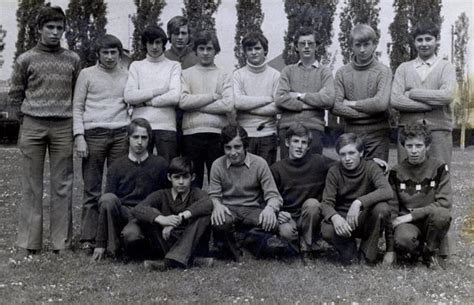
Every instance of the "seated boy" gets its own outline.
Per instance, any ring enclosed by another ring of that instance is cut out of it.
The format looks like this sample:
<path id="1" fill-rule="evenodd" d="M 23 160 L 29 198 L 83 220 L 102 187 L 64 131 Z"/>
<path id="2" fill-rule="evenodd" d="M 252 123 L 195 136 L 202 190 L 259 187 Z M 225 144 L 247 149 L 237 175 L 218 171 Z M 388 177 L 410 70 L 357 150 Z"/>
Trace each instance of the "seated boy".
<path id="1" fill-rule="evenodd" d="M 268 232 L 275 231 L 278 223 L 276 214 L 282 204 L 282 199 L 278 191 L 267 163 L 264 159 L 247 151 L 249 142 L 247 132 L 241 126 L 229 125 L 222 129 L 221 138 L 225 155 L 217 159 L 212 165 L 210 176 L 209 194 L 214 206 L 212 213 L 211 220 L 214 229 L 224 237 L 224 250 L 230 250 L 231 257 L 238 262 L 240 256 L 240 250 L 236 244 L 234 234 L 236 230 L 258 228 Z"/>
<path id="2" fill-rule="evenodd" d="M 167 177 L 173 186 L 169 189 L 162 189 L 151 194 L 133 209 L 132 213 L 136 218 L 140 227 L 144 230 L 146 236 L 151 242 L 153 253 L 166 257 L 164 261 L 145 261 L 145 268 L 150 269 L 156 269 L 162 271 L 174 268 L 186 268 L 190 266 L 194 258 L 196 248 L 205 234 L 210 224 L 210 216 L 213 206 L 211 201 L 207 194 L 199 188 L 191 187 L 191 183 L 195 179 L 195 175 L 192 161 L 185 157 L 174 157 L 170 164 Z"/>
<path id="3" fill-rule="evenodd" d="M 445 162 L 428 156 L 430 145 L 432 140 L 431 133 L 426 126 L 419 123 L 411 125 L 407 125 L 400 131 L 400 143 L 405 150 L 407 157 L 390 171 L 389 181 L 396 196 L 389 202 L 397 217 L 393 220 L 395 247 L 396 253 L 409 253 L 417 258 L 421 255 L 424 263 L 430 268 L 436 269 L 440 267 L 437 257 L 441 242 L 448 232 L 451 221 L 450 213 L 452 194 L 449 172 Z"/>
<path id="4" fill-rule="evenodd" d="M 379 235 L 390 219 L 390 210 L 386 202 L 392 198 L 393 193 L 382 171 L 375 162 L 363 159 L 364 146 L 362 140 L 354 134 L 348 133 L 340 136 L 336 141 L 335 146 L 340 162 L 330 168 L 326 179 L 322 205 L 322 213 L 325 219 L 321 225 L 321 231 L 323 238 L 334 246 L 339 253 L 343 264 L 349 264 L 355 262 L 357 258 L 368 263 L 374 263 L 377 256 Z M 393 251 L 393 243 L 390 244 L 392 230 L 386 230 L 387 240 L 387 251 Z M 360 248 L 357 252 L 356 238 L 361 238 Z"/>

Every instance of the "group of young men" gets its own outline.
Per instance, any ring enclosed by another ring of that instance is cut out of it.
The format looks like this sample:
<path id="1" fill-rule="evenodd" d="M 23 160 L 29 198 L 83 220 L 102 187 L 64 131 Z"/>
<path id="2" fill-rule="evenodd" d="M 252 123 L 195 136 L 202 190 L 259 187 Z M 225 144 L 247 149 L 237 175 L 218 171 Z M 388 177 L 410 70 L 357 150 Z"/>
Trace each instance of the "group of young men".
<path id="1" fill-rule="evenodd" d="M 18 57 L 14 68 L 10 97 L 12 103 L 20 104 L 23 116 L 19 145 L 24 158 L 23 187 L 17 245 L 31 255 L 42 249 L 43 168 L 46 150 L 49 154 L 51 177 L 51 206 L 50 229 L 52 248 L 55 253 L 70 249 L 72 238 L 72 216 L 73 146 L 81 159 L 84 184 L 80 247 L 92 252 L 93 259 L 123 255 L 165 259 L 144 261 L 147 268 L 163 270 L 210 264 L 209 254 L 210 236 L 219 255 L 239 261 L 242 247 L 256 240 L 258 247 L 285 246 L 300 254 L 305 263 L 314 258 L 321 238 L 335 247 L 344 263 L 360 261 L 375 263 L 378 258 L 380 237 L 384 231 L 386 247 L 383 262 L 394 263 L 396 254 L 422 260 L 428 267 L 439 267 L 438 257 L 450 226 L 451 191 L 449 177 L 452 144 L 451 108 L 456 74 L 450 63 L 435 56 L 440 30 L 434 23 L 422 21 L 413 28 L 413 38 L 418 57 L 399 66 L 392 83 L 391 70 L 376 59 L 377 35 L 369 25 L 358 24 L 351 31 L 352 61 L 338 70 L 334 80 L 331 70 L 317 61 L 318 34 L 311 28 L 301 27 L 294 37 L 294 47 L 300 58 L 299 62 L 285 67 L 280 73 L 267 65 L 268 41 L 261 33 L 248 33 L 241 42 L 248 63 L 230 75 L 213 63 L 221 47 L 214 32 L 191 33 L 186 19 L 177 15 L 167 23 L 167 34 L 159 26 L 148 26 L 142 34 L 141 42 L 146 54 L 146 59 L 132 62 L 128 70 L 119 64 L 123 50 L 120 40 L 109 34 L 99 38 L 96 45 L 98 64 L 83 70 L 78 55 L 59 46 L 65 27 L 65 17 L 61 8 L 46 6 L 40 10 L 37 21 L 40 40 L 37 46 Z M 322 156 L 326 109 L 343 118 L 346 124 L 344 133 L 335 143 L 338 161 Z M 398 163 L 388 174 L 389 132 L 388 112 L 389 104 L 400 112 L 399 127 Z M 208 192 L 203 191 L 205 166 L 208 174 Z M 101 186 L 106 163 L 107 173 L 104 193 Z M 278 148 L 281 160 L 276 162 Z M 172 46 L 165 51 L 168 40 Z"/>

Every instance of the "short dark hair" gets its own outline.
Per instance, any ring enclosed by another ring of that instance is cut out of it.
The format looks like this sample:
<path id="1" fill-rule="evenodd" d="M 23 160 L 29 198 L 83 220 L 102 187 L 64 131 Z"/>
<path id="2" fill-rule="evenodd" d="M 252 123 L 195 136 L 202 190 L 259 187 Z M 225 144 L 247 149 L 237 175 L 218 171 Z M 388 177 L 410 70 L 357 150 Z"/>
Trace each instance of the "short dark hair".
<path id="1" fill-rule="evenodd" d="M 218 39 L 215 33 L 211 31 L 202 31 L 197 33 L 194 37 L 193 50 L 195 53 L 199 45 L 205 45 L 209 42 L 213 42 L 212 43 L 217 55 L 221 50 L 220 45 Z"/>
<path id="2" fill-rule="evenodd" d="M 422 35 L 426 35 L 426 34 L 434 36 L 437 40 L 440 36 L 440 26 L 431 20 L 427 19 L 423 19 L 416 23 L 415 25 L 412 29 L 411 34 L 413 40 L 415 40 L 417 36 Z"/>
<path id="3" fill-rule="evenodd" d="M 62 21 L 65 26 L 66 21 L 66 17 L 64 12 L 61 7 L 57 6 L 44 5 L 39 11 L 36 20 L 36 22 L 38 29 L 42 29 L 44 25 L 48 22 L 55 21 Z"/>
<path id="4" fill-rule="evenodd" d="M 341 149 L 345 146 L 350 144 L 354 144 L 356 145 L 356 149 L 360 152 L 364 152 L 365 148 L 364 144 L 361 138 L 355 134 L 353 133 L 345 133 L 338 137 L 338 138 L 335 143 L 335 149 L 338 154 Z"/>
<path id="5" fill-rule="evenodd" d="M 121 56 L 123 52 L 123 46 L 121 42 L 116 36 L 109 34 L 105 34 L 97 39 L 95 45 L 95 49 L 96 53 L 100 53 L 100 49 L 117 48 Z"/>
<path id="6" fill-rule="evenodd" d="M 258 32 L 250 32 L 244 36 L 241 42 L 242 47 L 244 54 L 247 47 L 252 47 L 259 43 L 260 42 L 264 50 L 265 56 L 268 54 L 268 41 L 267 39 L 262 33 Z"/>
<path id="7" fill-rule="evenodd" d="M 312 35 L 313 35 L 314 38 L 317 45 L 320 43 L 320 38 L 316 31 L 311 27 L 307 26 L 302 26 L 295 32 L 293 42 L 295 46 L 297 45 L 298 41 L 301 36 Z"/>
<path id="8" fill-rule="evenodd" d="M 171 161 L 168 168 L 168 173 L 169 175 L 178 174 L 182 175 L 187 174 L 193 174 L 194 172 L 194 165 L 191 159 L 187 157 L 181 156 L 177 156 L 179 157 L 174 157 Z"/>
<path id="9" fill-rule="evenodd" d="M 427 126 L 423 124 L 419 123 L 413 123 L 405 125 L 401 130 L 400 129 L 399 140 L 401 145 L 404 146 L 407 139 L 419 137 L 423 139 L 425 146 L 429 146 L 432 142 L 432 136 L 431 132 Z"/>
<path id="10" fill-rule="evenodd" d="M 239 136 L 243 144 L 244 148 L 244 149 L 248 149 L 249 143 L 248 135 L 245 129 L 239 125 L 237 125 L 231 124 L 224 127 L 221 132 L 221 142 L 222 146 L 223 146 L 231 141 L 238 136 Z"/>
<path id="11" fill-rule="evenodd" d="M 162 28 L 155 25 L 151 25 L 147 27 L 146 27 L 141 36 L 141 41 L 142 47 L 146 52 L 146 44 L 149 43 L 153 43 L 156 39 L 160 39 L 162 41 L 163 45 L 163 50 L 165 50 L 165 47 L 168 40 L 168 38 L 166 34 Z"/>
<path id="12" fill-rule="evenodd" d="M 152 129 L 150 124 L 149 121 L 143 118 L 136 118 L 131 121 L 131 122 L 127 127 L 128 137 L 129 137 L 135 132 L 137 127 L 141 127 L 146 129 L 149 138 L 151 141 L 152 135 Z"/>
<path id="13" fill-rule="evenodd" d="M 308 143 L 309 145 L 312 141 L 312 134 L 309 129 L 299 122 L 295 122 L 287 129 L 285 137 L 286 140 L 290 141 L 292 136 L 307 137 L 308 137 Z"/>
<path id="14" fill-rule="evenodd" d="M 181 27 L 184 26 L 188 25 L 188 24 L 188 19 L 182 16 L 175 16 L 168 21 L 167 26 L 167 33 L 168 37 L 171 37 L 172 34 L 178 34 Z M 189 25 L 188 27 L 188 31 L 190 34 L 190 30 Z"/>

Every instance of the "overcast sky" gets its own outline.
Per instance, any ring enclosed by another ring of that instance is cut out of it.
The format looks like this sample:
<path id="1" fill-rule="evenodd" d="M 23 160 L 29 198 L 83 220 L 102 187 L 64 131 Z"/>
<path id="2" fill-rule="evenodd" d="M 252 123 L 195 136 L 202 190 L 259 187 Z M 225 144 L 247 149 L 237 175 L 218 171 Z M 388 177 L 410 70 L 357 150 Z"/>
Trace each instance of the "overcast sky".
<path id="1" fill-rule="evenodd" d="M 222 50 L 216 59 L 216 64 L 230 72 L 235 68 L 236 60 L 233 53 L 236 18 L 235 0 L 223 0 L 216 15 L 216 27 Z M 283 0 L 262 0 L 262 9 L 265 15 L 262 30 L 270 41 L 268 59 L 272 59 L 281 53 L 283 48 L 283 39 L 284 33 L 287 28 L 287 22 Z M 462 12 L 466 12 L 470 20 L 471 26 L 470 48 L 470 70 L 474 69 L 474 60 L 472 52 L 474 48 L 474 34 L 472 30 L 474 21 L 474 6 L 471 0 L 443 0 L 442 14 L 444 21 L 442 26 L 440 55 L 450 57 L 451 51 L 451 36 L 450 32 L 451 26 Z M 108 32 L 119 37 L 126 48 L 130 46 L 130 38 L 133 28 L 128 16 L 137 10 L 132 0 L 108 0 L 108 23 L 107 28 Z M 5 62 L 0 72 L 0 79 L 6 79 L 10 77 L 17 33 L 17 29 L 15 13 L 18 1 L 12 0 L 0 0 L 0 22 L 7 31 L 6 44 L 3 56 Z M 382 61 L 387 64 L 389 63 L 387 55 L 387 43 L 391 41 L 388 31 L 388 26 L 393 19 L 394 14 L 392 6 L 393 0 L 380 0 L 381 13 L 379 26 L 382 34 L 378 49 L 382 54 Z M 161 20 L 164 24 L 173 16 L 180 15 L 184 6 L 182 0 L 168 0 L 161 16 Z M 333 43 L 329 51 L 334 54 L 339 48 L 337 37 L 339 29 L 339 7 L 336 13 L 334 25 Z M 68 0 L 51 0 L 51 4 L 67 8 Z M 335 69 L 343 63 L 339 54 Z"/>

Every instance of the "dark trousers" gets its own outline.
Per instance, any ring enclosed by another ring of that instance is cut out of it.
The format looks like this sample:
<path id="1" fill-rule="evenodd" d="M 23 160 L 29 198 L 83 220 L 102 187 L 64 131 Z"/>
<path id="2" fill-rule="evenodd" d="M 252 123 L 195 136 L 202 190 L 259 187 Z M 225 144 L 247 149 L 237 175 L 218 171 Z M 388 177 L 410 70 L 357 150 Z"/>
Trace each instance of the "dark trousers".
<path id="1" fill-rule="evenodd" d="M 440 207 L 432 209 L 426 217 L 410 223 L 405 223 L 396 227 L 394 236 L 395 242 L 395 249 L 400 252 L 419 254 L 425 249 L 430 254 L 438 252 L 442 241 L 446 235 L 449 229 L 451 221 L 450 210 Z"/>
<path id="2" fill-rule="evenodd" d="M 97 233 L 97 225 L 99 214 L 98 202 L 101 195 L 103 174 L 105 162 L 107 162 L 107 169 L 117 159 L 127 154 L 128 150 L 127 131 L 126 127 L 114 129 L 97 128 L 86 130 L 84 135 L 88 148 L 89 153 L 88 157 L 82 159 L 82 172 L 84 184 L 83 193 L 82 221 L 80 241 L 94 241 Z"/>
<path id="3" fill-rule="evenodd" d="M 276 161 L 277 149 L 277 137 L 275 134 L 270 136 L 258 137 L 249 137 L 249 144 L 248 151 L 263 158 L 267 161 L 268 165 L 270 166 Z"/>
<path id="4" fill-rule="evenodd" d="M 149 143 L 148 148 L 149 153 L 153 153 L 154 148 L 156 147 L 157 154 L 165 159 L 169 163 L 173 158 L 177 156 L 177 134 L 175 131 L 161 130 L 152 130 L 153 136 Z"/>
<path id="5" fill-rule="evenodd" d="M 165 240 L 162 236 L 162 228 L 160 225 L 140 222 L 139 225 L 142 227 L 146 237 L 150 241 L 154 257 L 155 256 L 164 257 L 178 262 L 185 266 L 189 265 L 196 254 L 196 250 L 200 244 L 209 244 L 209 234 L 207 234 L 210 223 L 210 216 L 203 216 L 201 217 L 195 218 L 183 221 L 181 225 L 173 229 L 168 240 Z"/>
<path id="6" fill-rule="evenodd" d="M 378 242 L 381 232 L 390 220 L 390 211 L 387 203 L 381 201 L 371 208 L 362 210 L 358 218 L 358 227 L 352 232 L 352 236 L 348 238 L 337 235 L 331 222 L 326 221 L 322 223 L 321 228 L 322 237 L 329 243 L 333 245 L 339 253 L 342 259 L 347 262 L 354 261 L 357 257 L 357 251 L 356 238 L 361 238 L 360 250 L 369 262 L 374 262 L 377 256 L 378 250 Z"/>
<path id="7" fill-rule="evenodd" d="M 322 154 L 323 150 L 323 145 L 322 140 L 324 133 L 321 131 L 313 129 L 309 129 L 312 134 L 312 140 L 310 149 L 310 153 L 315 154 Z M 279 129 L 280 151 L 280 159 L 282 160 L 288 157 L 288 147 L 286 147 L 285 142 L 286 133 L 288 128 L 282 128 L 280 129 Z"/>
<path id="8" fill-rule="evenodd" d="M 290 242 L 295 242 L 298 240 L 298 236 L 301 236 L 301 241 L 299 247 L 301 251 L 310 251 L 312 245 L 317 239 L 319 235 L 319 229 L 321 221 L 321 205 L 318 200 L 311 198 L 303 203 L 301 210 L 301 215 L 295 219 L 290 220 L 290 222 L 284 223 L 279 225 L 279 236 Z"/>
<path id="9" fill-rule="evenodd" d="M 202 188 L 204 177 L 204 164 L 207 169 L 208 177 L 213 162 L 218 158 L 223 155 L 223 150 L 220 141 L 220 134 L 212 133 L 196 133 L 198 134 L 186 135 L 183 136 L 183 155 L 193 160 L 196 177 L 193 183 L 197 188 Z"/>
<path id="10" fill-rule="evenodd" d="M 123 205 L 118 197 L 111 193 L 107 193 L 102 195 L 99 201 L 99 216 L 96 242 L 98 247 L 105 247 L 109 253 L 118 254 L 122 249 L 127 254 L 138 252 L 137 249 L 145 243 L 144 235 L 141 229 L 138 225 L 137 220 L 133 218 L 130 207 Z"/>
<path id="11" fill-rule="evenodd" d="M 363 132 L 365 133 L 356 132 L 357 135 L 363 140 L 365 149 L 364 154 L 365 159 L 369 159 L 378 158 L 388 162 L 389 155 L 389 151 L 390 139 L 389 130 L 385 129 L 377 130 L 370 132 Z M 350 129 L 346 128 L 346 132 L 351 132 Z"/>

